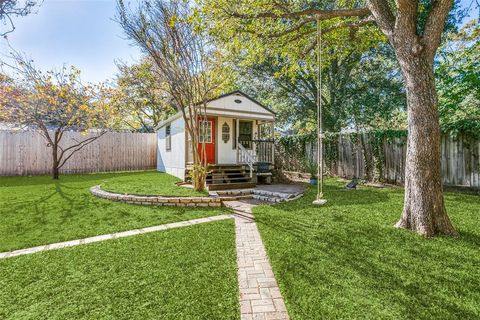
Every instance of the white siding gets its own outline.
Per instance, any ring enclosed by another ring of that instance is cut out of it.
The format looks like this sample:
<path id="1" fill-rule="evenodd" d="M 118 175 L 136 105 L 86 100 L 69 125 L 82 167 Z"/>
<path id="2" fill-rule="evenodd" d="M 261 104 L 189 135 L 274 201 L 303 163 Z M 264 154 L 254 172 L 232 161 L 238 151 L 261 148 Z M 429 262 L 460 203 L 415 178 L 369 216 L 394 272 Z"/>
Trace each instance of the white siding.
<path id="1" fill-rule="evenodd" d="M 208 102 L 207 107 L 207 114 L 210 116 L 228 117 L 259 120 L 270 121 L 275 121 L 275 114 L 248 98 L 239 93 L 233 93 L 231 94 Z M 166 120 L 160 123 L 157 128 L 162 128 L 164 125 L 182 117 L 181 111 Z M 240 100 L 242 103 L 236 103 L 235 100 Z"/>
<path id="2" fill-rule="evenodd" d="M 171 150 L 167 152 L 165 144 L 165 139 L 166 125 L 160 128 L 157 132 L 157 139 L 158 143 L 157 154 L 157 170 L 159 171 L 168 173 L 177 177 L 183 180 L 185 175 L 185 124 L 183 118 L 179 118 L 171 121 Z"/>
<path id="3" fill-rule="evenodd" d="M 218 117 L 218 122 L 217 139 L 216 138 L 217 145 L 217 157 L 218 155 L 217 163 L 222 164 L 232 164 L 236 163 L 237 159 L 236 154 L 236 149 L 233 148 L 233 142 L 235 138 L 233 135 L 234 133 L 234 120 L 231 118 Z M 222 127 L 224 123 L 228 124 L 230 128 L 230 139 L 225 143 L 222 139 Z"/>
<path id="4" fill-rule="evenodd" d="M 233 148 L 233 140 L 237 138 L 234 136 L 235 132 L 234 128 L 236 120 L 232 118 L 222 117 L 218 117 L 216 142 L 217 144 L 217 164 L 233 164 L 237 162 L 237 152 L 236 148 Z M 230 126 L 230 137 L 229 141 L 225 143 L 222 139 L 222 127 L 225 122 Z M 248 121 L 253 121 L 253 138 L 257 134 L 258 128 L 257 122 L 255 120 L 245 119 L 239 118 L 239 120 Z"/>
<path id="5" fill-rule="evenodd" d="M 241 114 L 243 114 L 245 118 L 253 118 L 268 120 L 273 120 L 275 116 L 271 112 L 249 99 L 241 95 L 235 95 L 237 94 L 223 97 L 212 101 L 208 103 L 207 108 L 212 108 L 217 109 L 217 114 L 221 114 L 225 113 L 219 110 L 230 111 L 237 111 Z M 236 103 L 235 100 L 240 100 L 242 103 Z M 215 113 L 213 110 L 210 112 Z"/>
<path id="6" fill-rule="evenodd" d="M 275 114 L 240 93 L 232 93 L 232 94 L 210 101 L 207 106 L 207 114 L 218 119 L 216 126 L 216 162 L 219 164 L 232 164 L 237 162 L 237 150 L 233 148 L 233 141 L 236 139 L 234 127 L 237 119 L 253 122 L 253 130 L 254 138 L 258 128 L 257 122 L 262 121 L 275 121 Z M 185 124 L 180 112 L 160 124 L 157 131 L 158 149 L 157 170 L 169 173 L 183 179 L 185 172 L 186 162 Z M 171 130 L 172 134 L 170 151 L 165 151 L 165 126 L 171 122 Z M 222 139 L 222 127 L 225 122 L 230 126 L 230 138 L 226 143 Z M 235 100 L 240 100 L 242 103 L 236 103 Z"/>

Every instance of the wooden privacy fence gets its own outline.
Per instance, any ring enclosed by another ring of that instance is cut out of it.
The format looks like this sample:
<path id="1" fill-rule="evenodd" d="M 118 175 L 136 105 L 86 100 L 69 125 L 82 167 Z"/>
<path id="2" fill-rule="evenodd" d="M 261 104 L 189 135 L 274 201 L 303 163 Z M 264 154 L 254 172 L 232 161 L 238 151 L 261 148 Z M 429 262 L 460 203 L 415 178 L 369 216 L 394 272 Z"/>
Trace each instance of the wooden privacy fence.
<path id="1" fill-rule="evenodd" d="M 154 169 L 156 165 L 156 135 L 152 133 L 107 132 L 98 139 L 87 145 L 71 157 L 61 169 L 60 173 L 82 173 Z M 0 131 L 0 176 L 17 175 L 33 175 L 50 174 L 52 165 L 52 149 L 48 147 L 45 138 L 35 131 Z M 78 132 L 65 132 L 61 143 L 63 147 L 67 147 L 74 141 L 88 137 Z"/>
<path id="2" fill-rule="evenodd" d="M 373 150 L 373 144 L 369 143 L 370 135 L 362 134 L 356 139 L 351 139 L 351 135 L 338 135 L 333 142 L 326 144 L 324 153 L 326 170 L 331 174 L 347 178 L 357 178 L 369 180 L 375 180 L 402 185 L 405 177 L 406 137 L 399 137 L 384 139 L 378 144 L 377 150 Z M 462 137 L 454 138 L 449 135 L 443 135 L 441 147 L 441 162 L 444 185 L 457 186 L 480 187 L 480 140 L 469 137 Z M 281 164 L 282 170 L 306 172 L 305 164 L 308 161 L 317 161 L 316 142 L 306 142 L 303 150 L 291 153 L 280 146 L 276 147 L 276 159 L 282 158 Z"/>

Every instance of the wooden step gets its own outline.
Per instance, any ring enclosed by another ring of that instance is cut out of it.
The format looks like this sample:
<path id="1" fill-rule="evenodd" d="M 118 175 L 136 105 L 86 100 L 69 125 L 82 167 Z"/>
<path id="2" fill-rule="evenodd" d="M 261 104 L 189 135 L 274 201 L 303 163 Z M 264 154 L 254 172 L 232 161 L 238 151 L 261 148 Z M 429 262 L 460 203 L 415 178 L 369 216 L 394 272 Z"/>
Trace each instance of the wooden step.
<path id="1" fill-rule="evenodd" d="M 245 169 L 242 165 L 242 167 L 234 168 L 209 168 L 209 171 L 214 172 L 223 172 L 240 171 L 245 171 Z"/>
<path id="2" fill-rule="evenodd" d="M 218 181 L 222 182 L 225 181 L 229 182 L 230 181 L 249 181 L 252 179 L 248 176 L 243 176 L 241 177 L 216 177 L 210 178 L 208 177 L 206 178 L 207 182 L 212 181 Z"/>
<path id="3" fill-rule="evenodd" d="M 233 169 L 231 170 L 238 169 L 236 170 L 245 168 L 244 167 L 244 165 L 210 165 L 206 168 L 209 170 L 218 170 Z"/>
<path id="4" fill-rule="evenodd" d="M 235 183 L 229 183 L 211 184 L 207 185 L 207 187 L 209 191 L 219 190 L 236 189 L 253 188 L 257 185 L 256 184 L 252 182 L 239 182 Z"/>
<path id="5" fill-rule="evenodd" d="M 250 182 L 252 178 L 248 177 L 238 177 L 236 178 L 218 178 L 208 179 L 207 177 L 206 182 L 209 183 L 209 182 L 216 183 L 221 183 L 240 182 Z"/>
<path id="6" fill-rule="evenodd" d="M 236 171 L 238 172 L 213 172 L 208 175 L 217 176 L 227 176 L 244 175 L 249 175 L 249 172 L 242 172 Z"/>
<path id="7" fill-rule="evenodd" d="M 228 176 L 222 175 L 219 175 L 215 176 L 207 176 L 206 179 L 209 180 L 219 180 L 240 179 L 250 179 L 252 178 L 248 175 L 238 175 L 234 176 L 232 175 Z"/>

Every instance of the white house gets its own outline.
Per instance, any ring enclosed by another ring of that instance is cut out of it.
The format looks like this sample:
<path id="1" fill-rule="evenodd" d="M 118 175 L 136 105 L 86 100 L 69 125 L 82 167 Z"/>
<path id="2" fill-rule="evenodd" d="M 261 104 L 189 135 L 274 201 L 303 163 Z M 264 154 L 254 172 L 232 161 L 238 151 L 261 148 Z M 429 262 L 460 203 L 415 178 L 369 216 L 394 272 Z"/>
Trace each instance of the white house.
<path id="1" fill-rule="evenodd" d="M 211 190 L 215 189 L 240 187 L 246 184 L 255 184 L 257 175 L 268 175 L 269 164 L 273 164 L 274 156 L 273 133 L 274 129 L 275 113 L 267 107 L 240 91 L 235 91 L 210 100 L 207 104 L 207 116 L 206 131 L 201 135 L 200 140 L 205 142 L 207 162 L 209 166 L 209 174 L 206 179 Z M 193 161 L 190 143 L 182 113 L 178 113 L 157 125 L 157 169 L 162 172 L 166 172 L 184 180 Z M 230 186 L 216 187 L 221 184 L 230 184 Z"/>

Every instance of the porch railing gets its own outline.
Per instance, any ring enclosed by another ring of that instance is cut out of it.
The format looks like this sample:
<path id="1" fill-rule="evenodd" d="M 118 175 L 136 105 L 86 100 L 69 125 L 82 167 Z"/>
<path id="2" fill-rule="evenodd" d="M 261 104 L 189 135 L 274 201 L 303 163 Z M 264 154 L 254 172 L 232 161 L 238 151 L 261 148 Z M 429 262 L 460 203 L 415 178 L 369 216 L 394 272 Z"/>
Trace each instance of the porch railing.
<path id="1" fill-rule="evenodd" d="M 253 150 L 246 149 L 241 143 L 238 143 L 238 162 L 241 163 L 245 163 L 248 165 L 250 172 L 250 178 L 252 178 L 253 174 L 253 166 L 257 161 L 254 153 Z"/>
<path id="2" fill-rule="evenodd" d="M 239 140 L 238 147 L 238 163 L 246 163 L 249 157 L 253 159 L 254 163 L 259 162 L 271 163 L 272 165 L 274 162 L 274 140 L 268 139 L 270 140 L 251 140 L 245 141 Z"/>
<path id="3" fill-rule="evenodd" d="M 254 148 L 256 152 L 256 161 L 259 162 L 271 163 L 272 165 L 274 162 L 274 140 L 272 139 L 264 139 L 262 140 L 253 140 Z"/>

